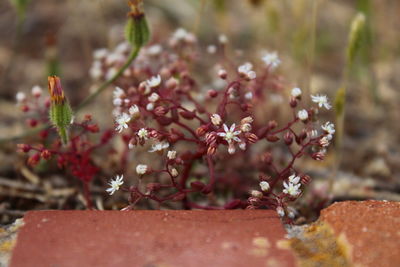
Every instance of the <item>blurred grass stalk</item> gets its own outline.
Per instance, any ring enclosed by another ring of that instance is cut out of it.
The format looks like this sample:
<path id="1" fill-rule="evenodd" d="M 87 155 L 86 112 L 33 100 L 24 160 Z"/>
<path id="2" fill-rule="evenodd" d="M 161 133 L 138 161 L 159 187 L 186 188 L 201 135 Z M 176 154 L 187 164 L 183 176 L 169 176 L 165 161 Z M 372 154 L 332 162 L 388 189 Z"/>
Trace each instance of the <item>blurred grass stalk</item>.
<path id="1" fill-rule="evenodd" d="M 2 85 L 7 83 L 8 76 L 13 67 L 14 63 L 16 60 L 16 56 L 17 56 L 20 44 L 20 38 L 21 40 L 23 26 L 26 18 L 26 11 L 30 0 L 9 0 L 12 6 L 15 8 L 17 16 L 17 21 L 15 33 L 13 43 L 12 52 L 9 61 L 6 66 L 3 73 L 3 76 L 0 82 Z"/>
<path id="2" fill-rule="evenodd" d="M 344 132 L 344 121 L 345 115 L 346 97 L 346 93 L 348 85 L 351 72 L 354 65 L 355 58 L 363 44 L 364 39 L 363 35 L 366 19 L 365 15 L 363 13 L 359 12 L 352 20 L 349 34 L 347 47 L 346 52 L 346 61 L 342 77 L 341 85 L 336 94 L 334 103 L 336 115 L 336 126 L 337 130 L 336 135 L 336 147 L 334 172 L 332 173 L 336 176 L 340 165 L 341 159 L 343 142 Z"/>

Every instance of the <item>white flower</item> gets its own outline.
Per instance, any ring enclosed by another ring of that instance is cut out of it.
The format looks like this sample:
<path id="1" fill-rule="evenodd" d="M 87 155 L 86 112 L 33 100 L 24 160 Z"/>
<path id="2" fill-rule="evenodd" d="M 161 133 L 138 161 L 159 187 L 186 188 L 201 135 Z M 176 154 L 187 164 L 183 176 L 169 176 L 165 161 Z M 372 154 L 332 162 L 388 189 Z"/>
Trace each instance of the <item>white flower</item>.
<path id="1" fill-rule="evenodd" d="M 178 28 L 173 34 L 172 38 L 177 40 L 181 40 L 185 39 L 188 33 L 185 29 L 181 28 Z"/>
<path id="2" fill-rule="evenodd" d="M 300 188 L 301 184 L 296 184 L 289 182 L 290 183 L 283 182 L 284 188 L 283 192 L 290 195 L 294 197 L 298 196 L 301 192 Z"/>
<path id="3" fill-rule="evenodd" d="M 247 145 L 246 144 L 245 142 L 241 142 L 240 144 L 239 142 L 239 147 L 241 150 L 245 150 Z"/>
<path id="4" fill-rule="evenodd" d="M 240 128 L 242 130 L 240 131 L 246 132 L 250 132 L 252 128 L 251 124 L 247 123 L 243 123 L 245 124 L 242 124 Z"/>
<path id="5" fill-rule="evenodd" d="M 147 54 L 153 56 L 159 55 L 162 51 L 162 49 L 161 45 L 157 44 L 153 45 L 147 48 Z"/>
<path id="6" fill-rule="evenodd" d="M 253 93 L 252 92 L 248 92 L 244 95 L 245 99 L 251 100 L 253 97 Z"/>
<path id="7" fill-rule="evenodd" d="M 140 113 L 139 109 L 137 105 L 134 105 L 130 107 L 129 110 L 130 115 L 134 117 L 137 117 Z"/>
<path id="8" fill-rule="evenodd" d="M 96 80 L 100 78 L 103 75 L 102 66 L 101 62 L 97 61 L 94 61 L 89 71 L 90 76 L 94 79 Z"/>
<path id="9" fill-rule="evenodd" d="M 324 106 L 328 111 L 331 107 L 331 106 L 328 101 L 328 99 L 326 95 L 320 95 L 316 94 L 318 95 L 311 95 L 311 98 L 313 102 L 317 103 L 320 108 Z"/>
<path id="10" fill-rule="evenodd" d="M 148 132 L 145 128 L 141 128 L 138 132 L 137 134 L 140 139 L 142 139 L 147 140 L 148 138 Z"/>
<path id="11" fill-rule="evenodd" d="M 298 118 L 303 121 L 307 120 L 308 118 L 308 114 L 307 110 L 303 109 L 303 110 L 298 111 Z"/>
<path id="12" fill-rule="evenodd" d="M 214 45 L 210 45 L 207 47 L 207 51 L 209 54 L 213 54 L 216 53 L 217 49 L 218 48 Z"/>
<path id="13" fill-rule="evenodd" d="M 148 170 L 148 166 L 144 164 L 138 164 L 136 167 L 136 173 L 139 175 L 144 175 L 147 171 Z"/>
<path id="14" fill-rule="evenodd" d="M 268 182 L 266 181 L 261 181 L 259 184 L 260 187 L 262 191 L 268 191 L 270 188 L 270 186 Z"/>
<path id="15" fill-rule="evenodd" d="M 32 95 L 35 97 L 40 97 L 42 93 L 42 90 L 40 86 L 37 85 L 33 87 L 31 91 Z"/>
<path id="16" fill-rule="evenodd" d="M 261 192 L 257 190 L 251 190 L 250 195 L 251 193 L 252 197 L 261 198 L 263 196 L 262 192 Z"/>
<path id="17" fill-rule="evenodd" d="M 151 148 L 148 152 L 156 152 L 161 151 L 169 147 L 169 143 L 167 142 L 158 142 L 155 144 L 153 144 Z"/>
<path id="18" fill-rule="evenodd" d="M 252 70 L 253 66 L 251 63 L 248 62 L 238 67 L 238 72 L 246 77 L 251 80 L 256 78 L 256 73 Z"/>
<path id="19" fill-rule="evenodd" d="M 318 131 L 316 130 L 311 130 L 309 133 L 310 138 L 316 138 L 318 135 Z"/>
<path id="20" fill-rule="evenodd" d="M 220 132 L 216 134 L 221 137 L 222 137 L 229 143 L 233 142 L 231 141 L 233 140 L 237 142 L 240 142 L 240 139 L 236 136 L 238 135 L 242 132 L 240 131 L 235 131 L 235 129 L 236 125 L 234 124 L 233 123 L 229 129 L 226 124 L 223 124 L 224 132 Z"/>
<path id="21" fill-rule="evenodd" d="M 212 114 L 210 117 L 212 124 L 214 124 L 216 126 L 220 125 L 222 121 L 222 120 L 219 114 Z"/>
<path id="22" fill-rule="evenodd" d="M 172 168 L 171 173 L 171 174 L 173 177 L 177 177 L 179 174 L 176 168 Z"/>
<path id="23" fill-rule="evenodd" d="M 226 35 L 222 34 L 220 35 L 219 35 L 218 39 L 221 44 L 226 44 L 228 41 L 228 39 Z"/>
<path id="24" fill-rule="evenodd" d="M 152 88 L 159 86 L 161 82 L 161 76 L 159 75 L 155 76 L 154 76 L 147 80 L 146 81 L 147 85 Z"/>
<path id="25" fill-rule="evenodd" d="M 280 217 L 284 217 L 285 216 L 285 212 L 283 208 L 279 206 L 280 207 L 277 207 L 276 211 Z"/>
<path id="26" fill-rule="evenodd" d="M 124 96 L 125 94 L 124 90 L 121 88 L 117 86 L 116 86 L 114 90 L 113 91 L 113 98 L 120 98 Z"/>
<path id="27" fill-rule="evenodd" d="M 148 98 L 149 101 L 153 103 L 158 101 L 160 97 L 157 93 L 152 93 Z"/>
<path id="28" fill-rule="evenodd" d="M 154 109 L 154 104 L 152 103 L 148 103 L 146 106 L 146 110 L 151 111 Z"/>
<path id="29" fill-rule="evenodd" d="M 170 160 L 172 160 L 176 158 L 176 156 L 177 152 L 173 150 L 169 151 L 167 153 L 167 158 Z"/>
<path id="30" fill-rule="evenodd" d="M 26 96 L 25 93 L 21 92 L 18 92 L 16 95 L 16 99 L 18 103 L 20 103 L 26 100 Z"/>
<path id="31" fill-rule="evenodd" d="M 301 89 L 296 87 L 297 88 L 293 88 L 291 92 L 291 95 L 296 98 L 301 96 L 302 92 Z"/>
<path id="32" fill-rule="evenodd" d="M 116 106 L 121 106 L 122 104 L 122 99 L 120 98 L 114 98 L 113 101 L 113 105 Z"/>
<path id="33" fill-rule="evenodd" d="M 110 186 L 110 188 L 106 189 L 107 192 L 111 195 L 112 195 L 117 191 L 119 190 L 121 185 L 124 183 L 123 180 L 123 175 L 119 176 L 118 174 L 115 178 L 116 179 L 111 179 L 109 183 L 108 183 Z"/>
<path id="34" fill-rule="evenodd" d="M 267 66 L 272 69 L 274 69 L 279 66 L 281 62 L 279 58 L 277 53 L 276 52 L 272 52 L 270 53 L 266 53 L 262 58 L 262 59 Z"/>
<path id="35" fill-rule="evenodd" d="M 128 123 L 131 119 L 131 117 L 126 113 L 122 113 L 121 115 L 116 118 L 116 123 L 119 125 L 117 125 L 116 129 L 120 134 L 124 128 L 128 128 Z"/>
<path id="36" fill-rule="evenodd" d="M 297 184 L 300 182 L 300 177 L 295 175 L 294 173 L 293 175 L 289 176 L 288 180 L 289 180 L 290 183 Z"/>
<path id="37" fill-rule="evenodd" d="M 98 59 L 96 60 L 102 59 L 106 57 L 108 53 L 108 50 L 105 48 L 100 48 L 102 49 L 98 49 L 93 52 L 93 55 L 94 59 Z"/>
<path id="38" fill-rule="evenodd" d="M 233 143 L 229 143 L 228 148 L 228 153 L 230 154 L 234 154 L 236 150 L 235 145 Z"/>
<path id="39" fill-rule="evenodd" d="M 335 128 L 333 123 L 330 123 L 329 121 L 327 122 L 323 125 L 321 127 L 327 134 L 328 132 L 328 140 L 331 140 L 332 138 L 332 136 L 335 132 Z"/>
<path id="40" fill-rule="evenodd" d="M 326 137 L 321 138 L 319 141 L 320 146 L 325 147 L 329 146 L 330 142 L 330 138 L 329 140 L 328 136 L 324 136 Z"/>

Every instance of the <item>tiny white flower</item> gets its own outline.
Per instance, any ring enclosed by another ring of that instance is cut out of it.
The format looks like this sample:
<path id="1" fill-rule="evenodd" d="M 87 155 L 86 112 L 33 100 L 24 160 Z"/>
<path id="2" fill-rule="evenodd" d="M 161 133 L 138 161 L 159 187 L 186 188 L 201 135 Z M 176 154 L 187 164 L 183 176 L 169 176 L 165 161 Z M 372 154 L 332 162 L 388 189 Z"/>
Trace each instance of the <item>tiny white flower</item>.
<path id="1" fill-rule="evenodd" d="M 129 108 L 129 112 L 131 116 L 136 117 L 140 114 L 139 107 L 137 105 L 133 105 Z"/>
<path id="2" fill-rule="evenodd" d="M 16 95 L 16 99 L 18 103 L 20 103 L 26 100 L 26 96 L 25 93 L 21 92 L 18 92 Z"/>
<path id="3" fill-rule="evenodd" d="M 240 129 L 241 129 L 242 132 L 250 132 L 252 128 L 251 124 L 247 123 L 243 123 L 245 124 L 242 124 Z"/>
<path id="4" fill-rule="evenodd" d="M 251 197 L 260 198 L 263 196 L 262 192 L 261 192 L 257 190 L 251 190 L 250 194 L 253 196 Z"/>
<path id="5" fill-rule="evenodd" d="M 228 148 L 228 153 L 230 154 L 234 154 L 236 151 L 235 145 L 233 143 L 229 143 Z"/>
<path id="6" fill-rule="evenodd" d="M 179 174 L 176 168 L 172 168 L 171 173 L 171 174 L 173 177 L 177 177 Z"/>
<path id="7" fill-rule="evenodd" d="M 253 93 L 251 92 L 247 92 L 245 95 L 245 99 L 251 100 L 253 97 Z"/>
<path id="8" fill-rule="evenodd" d="M 111 195 L 112 195 L 117 191 L 118 191 L 123 184 L 124 183 L 123 179 L 123 175 L 119 176 L 118 174 L 115 178 L 116 179 L 111 179 L 109 183 L 110 188 L 106 189 L 107 192 Z"/>
<path id="9" fill-rule="evenodd" d="M 148 103 L 146 106 L 146 110 L 151 111 L 154 109 L 154 104 L 152 103 Z"/>
<path id="10" fill-rule="evenodd" d="M 98 60 L 102 59 L 106 57 L 108 53 L 108 50 L 105 48 L 100 48 L 102 49 L 98 49 L 93 52 L 93 58 L 97 60 Z"/>
<path id="11" fill-rule="evenodd" d="M 261 181 L 259 184 L 260 187 L 262 191 L 268 191 L 270 188 L 270 186 L 268 182 L 266 181 Z"/>
<path id="12" fill-rule="evenodd" d="M 136 173 L 139 175 L 144 175 L 148 170 L 148 166 L 144 164 L 138 164 L 136 167 Z"/>
<path id="13" fill-rule="evenodd" d="M 164 142 L 158 142 L 155 144 L 153 144 L 151 148 L 148 152 L 156 152 L 161 151 L 169 147 L 169 144 L 170 143 L 162 141 Z"/>
<path id="14" fill-rule="evenodd" d="M 277 53 L 276 52 L 272 52 L 270 53 L 266 53 L 262 58 L 262 59 L 267 66 L 272 69 L 274 69 L 279 66 L 281 62 L 279 58 Z"/>
<path id="15" fill-rule="evenodd" d="M 148 132 L 145 128 L 141 128 L 138 132 L 137 134 L 140 139 L 142 139 L 147 140 L 148 138 Z"/>
<path id="16" fill-rule="evenodd" d="M 300 182 L 300 177 L 295 175 L 294 173 L 293 175 L 289 176 L 288 180 L 289 180 L 290 183 L 297 184 Z"/>
<path id="17" fill-rule="evenodd" d="M 220 125 L 222 121 L 222 120 L 219 114 L 212 114 L 210 117 L 212 124 L 214 124 L 216 126 Z"/>
<path id="18" fill-rule="evenodd" d="M 121 106 L 123 101 L 122 100 L 121 98 L 114 98 L 113 101 L 113 105 L 117 107 Z"/>
<path id="19" fill-rule="evenodd" d="M 284 188 L 283 192 L 290 195 L 294 197 L 297 197 L 301 192 L 300 188 L 301 184 L 294 184 L 290 182 L 289 183 L 283 182 Z"/>
<path id="20" fill-rule="evenodd" d="M 316 130 L 311 130 L 309 133 L 310 138 L 316 138 L 318 135 L 318 131 Z"/>
<path id="21" fill-rule="evenodd" d="M 335 133 L 335 128 L 334 124 L 328 121 L 329 122 L 327 122 L 323 125 L 321 127 L 323 130 L 331 136 Z"/>
<path id="22" fill-rule="evenodd" d="M 247 78 L 251 80 L 256 78 L 256 73 L 252 70 L 253 66 L 251 63 L 248 62 L 238 67 L 238 73 L 243 75 L 247 77 Z"/>
<path id="23" fill-rule="evenodd" d="M 229 143 L 233 142 L 232 141 L 240 142 L 240 139 L 236 136 L 238 135 L 242 132 L 240 131 L 235 131 L 236 124 L 232 124 L 230 128 L 225 124 L 223 124 L 224 132 L 220 132 L 216 134 L 221 137 L 222 137 Z"/>
<path id="24" fill-rule="evenodd" d="M 226 44 L 228 41 L 228 39 L 226 35 L 222 34 L 220 35 L 219 35 L 218 39 L 221 44 Z"/>
<path id="25" fill-rule="evenodd" d="M 307 120 L 308 118 L 308 114 L 307 110 L 303 109 L 303 110 L 298 111 L 298 118 L 303 121 Z"/>
<path id="26" fill-rule="evenodd" d="M 311 95 L 311 98 L 313 102 L 317 103 L 320 108 L 323 107 L 325 107 L 328 111 L 331 107 L 331 106 L 328 101 L 328 99 L 326 95 L 320 95 L 316 94 L 318 95 Z"/>
<path id="27" fill-rule="evenodd" d="M 37 85 L 33 87 L 31 91 L 32 95 L 36 97 L 40 97 L 42 93 L 42 90 L 40 86 Z"/>
<path id="28" fill-rule="evenodd" d="M 89 75 L 95 80 L 99 79 L 103 74 L 102 67 L 102 66 L 101 62 L 97 61 L 94 61 L 89 71 Z"/>
<path id="29" fill-rule="evenodd" d="M 214 45 L 209 45 L 207 48 L 207 52 L 210 54 L 215 54 L 217 50 L 217 47 Z"/>
<path id="30" fill-rule="evenodd" d="M 292 97 L 295 97 L 296 98 L 301 96 L 302 92 L 300 88 L 296 87 L 297 88 L 293 88 L 291 92 Z"/>
<path id="31" fill-rule="evenodd" d="M 181 40 L 185 39 L 188 33 L 185 29 L 181 28 L 179 28 L 173 33 L 173 37 L 172 38 L 177 40 Z"/>
<path id="32" fill-rule="evenodd" d="M 147 48 L 147 54 L 150 54 L 148 55 L 154 56 L 158 55 L 162 52 L 162 48 L 161 45 L 157 44 L 153 45 Z"/>
<path id="33" fill-rule="evenodd" d="M 280 217 L 284 217 L 285 216 L 285 212 L 283 208 L 279 206 L 280 207 L 277 207 L 276 211 Z"/>
<path id="34" fill-rule="evenodd" d="M 124 96 L 125 94 L 124 90 L 123 90 L 119 87 L 118 86 L 116 87 L 115 88 L 113 92 L 113 97 L 116 98 L 120 98 Z"/>
<path id="35" fill-rule="evenodd" d="M 128 123 L 131 119 L 131 118 L 127 113 L 123 113 L 115 119 L 117 124 L 116 130 L 120 133 L 121 133 L 124 128 L 128 128 Z"/>
<path id="36" fill-rule="evenodd" d="M 177 152 L 173 150 L 169 151 L 167 153 L 167 158 L 170 160 L 172 160 L 176 158 L 176 156 Z"/>
<path id="37" fill-rule="evenodd" d="M 330 141 L 329 137 L 325 136 L 326 137 L 321 138 L 319 142 L 320 146 L 325 147 L 329 146 L 330 142 Z"/>
<path id="38" fill-rule="evenodd" d="M 246 144 L 245 142 L 241 142 L 240 144 L 239 142 L 239 147 L 241 150 L 245 150 L 247 145 Z"/>
<path id="39" fill-rule="evenodd" d="M 160 96 L 156 93 L 152 93 L 148 98 L 149 101 L 153 103 L 157 102 L 159 100 Z"/>
<path id="40" fill-rule="evenodd" d="M 146 81 L 147 85 L 152 88 L 159 86 L 161 82 L 161 76 L 159 75 L 155 76 L 154 76 L 147 80 Z"/>

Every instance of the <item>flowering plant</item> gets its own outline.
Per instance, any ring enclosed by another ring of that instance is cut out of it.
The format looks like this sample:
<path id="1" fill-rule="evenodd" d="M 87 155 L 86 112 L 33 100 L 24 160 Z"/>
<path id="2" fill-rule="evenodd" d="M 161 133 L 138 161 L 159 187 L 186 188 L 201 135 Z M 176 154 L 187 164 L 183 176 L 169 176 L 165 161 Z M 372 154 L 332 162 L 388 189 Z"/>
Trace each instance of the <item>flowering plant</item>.
<path id="1" fill-rule="evenodd" d="M 81 120 L 72 120 L 72 115 L 58 77 L 49 77 L 50 100 L 44 98 L 39 87 L 32 88 L 33 99 L 29 99 L 22 93 L 17 94 L 17 100 L 23 111 L 29 113 L 31 126 L 48 123 L 47 114 L 50 108 L 50 119 L 58 131 L 62 142 L 52 133 L 54 129 L 46 128 L 40 133 L 42 143 L 38 145 L 19 144 L 21 151 L 33 153 L 27 162 L 34 166 L 41 159 L 57 158 L 58 166 L 67 169 L 83 182 L 87 203 L 91 208 L 90 185 L 93 178 L 107 172 L 92 157 L 98 151 L 118 155 L 115 177 L 110 180 L 106 192 L 113 196 L 118 190 L 128 193 L 128 204 L 123 210 L 133 209 L 147 199 L 158 206 L 172 207 L 174 202 L 180 203 L 181 208 L 223 209 L 246 208 L 275 208 L 280 216 L 294 217 L 287 205 L 301 196 L 305 186 L 310 182 L 310 177 L 299 169 L 295 163 L 298 159 L 308 156 L 315 160 L 323 160 L 335 130 L 331 122 L 321 124 L 317 117 L 319 109 L 331 109 L 326 95 L 311 95 L 311 101 L 316 104 L 308 108 L 303 102 L 306 97 L 298 87 L 289 90 L 276 71 L 281 62 L 276 52 L 268 53 L 254 63 L 235 64 L 234 59 L 228 57 L 226 49 L 229 40 L 224 36 L 220 36 L 218 45 L 207 48 L 209 56 L 199 57 L 202 52 L 195 35 L 179 28 L 165 44 L 153 44 L 143 48 L 132 63 L 126 64 L 131 56 L 129 43 L 121 43 L 112 51 L 102 49 L 95 51 L 90 74 L 95 80 L 112 81 L 115 87 L 112 100 L 115 123 L 114 129 L 105 129 L 99 139 L 90 137 L 101 130 L 88 114 Z M 209 72 L 204 67 L 203 58 L 216 61 Z M 204 86 L 204 79 L 214 80 L 212 84 Z M 121 139 L 124 146 L 119 146 Z"/>

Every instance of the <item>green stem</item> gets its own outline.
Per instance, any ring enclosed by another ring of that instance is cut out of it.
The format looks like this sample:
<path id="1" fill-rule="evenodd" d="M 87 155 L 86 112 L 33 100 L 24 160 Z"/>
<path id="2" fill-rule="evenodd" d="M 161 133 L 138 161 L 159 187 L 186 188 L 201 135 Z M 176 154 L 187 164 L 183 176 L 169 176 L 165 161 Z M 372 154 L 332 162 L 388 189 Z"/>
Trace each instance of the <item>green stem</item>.
<path id="1" fill-rule="evenodd" d="M 122 75 L 122 74 L 130 65 L 137 56 L 141 48 L 142 47 L 136 46 L 131 52 L 127 60 L 124 65 L 120 68 L 116 74 L 108 80 L 104 82 L 98 87 L 94 93 L 90 95 L 85 99 L 83 101 L 75 110 L 76 113 L 82 109 L 82 108 L 88 104 L 95 98 L 111 84 L 119 77 Z"/>

